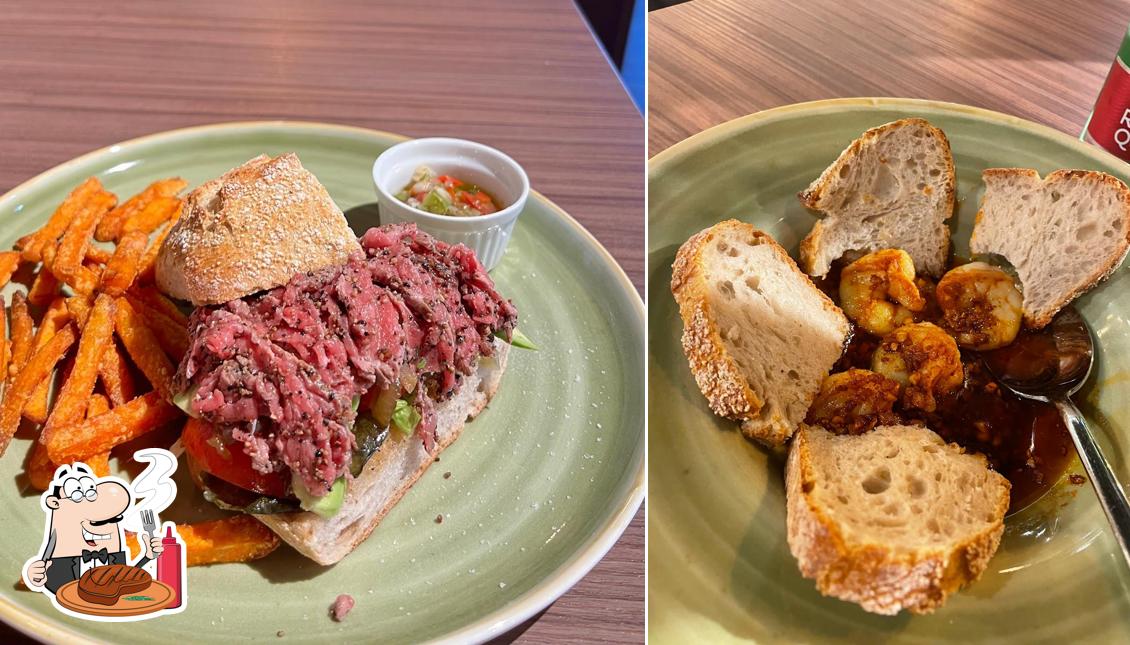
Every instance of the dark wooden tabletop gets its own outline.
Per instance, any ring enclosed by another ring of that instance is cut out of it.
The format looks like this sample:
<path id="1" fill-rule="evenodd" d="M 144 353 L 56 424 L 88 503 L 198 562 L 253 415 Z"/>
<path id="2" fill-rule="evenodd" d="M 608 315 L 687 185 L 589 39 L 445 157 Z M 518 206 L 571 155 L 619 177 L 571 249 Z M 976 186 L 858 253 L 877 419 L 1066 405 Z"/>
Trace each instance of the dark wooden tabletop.
<path id="1" fill-rule="evenodd" d="M 84 152 L 144 134 L 212 122 L 270 119 L 314 120 L 375 128 L 411 136 L 448 135 L 476 140 L 505 150 L 526 168 L 532 185 L 583 223 L 615 256 L 639 290 L 643 282 L 643 122 L 571 0 L 478 0 L 311 2 L 304 0 L 195 0 L 191 2 L 6 2 L 0 8 L 0 192 Z M 592 572 L 544 613 L 507 636 L 507 640 L 619 642 L 644 640 L 644 530 L 641 510 L 622 539 Z M 0 643 L 15 640 L 9 628 L 0 626 Z"/>
<path id="2" fill-rule="evenodd" d="M 848 2 L 841 0 L 697 0 L 649 13 L 649 155 L 654 155 L 686 137 L 717 124 L 764 109 L 797 102 L 840 97 L 885 96 L 934 99 L 962 103 L 1012 114 L 1076 135 L 1081 132 L 1130 20 L 1130 1 L 1104 0 L 1080 3 L 1059 0 L 943 1 L 932 3 L 875 0 Z"/>

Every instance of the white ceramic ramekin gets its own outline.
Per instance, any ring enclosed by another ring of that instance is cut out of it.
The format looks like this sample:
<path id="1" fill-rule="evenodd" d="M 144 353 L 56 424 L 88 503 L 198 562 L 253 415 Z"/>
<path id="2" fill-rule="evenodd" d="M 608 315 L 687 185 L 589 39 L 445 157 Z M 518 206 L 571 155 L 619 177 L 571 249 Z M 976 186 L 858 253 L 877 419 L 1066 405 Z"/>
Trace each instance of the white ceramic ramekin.
<path id="1" fill-rule="evenodd" d="M 373 166 L 373 178 L 378 198 L 381 223 L 414 222 L 421 229 L 441 240 L 450 243 L 461 243 L 471 248 L 488 271 L 496 266 L 502 258 L 516 221 L 528 198 L 529 182 L 526 173 L 513 159 L 496 149 L 466 140 L 450 138 L 425 138 L 402 142 L 389 148 L 378 157 Z M 434 214 L 413 208 L 394 196 L 409 183 L 413 172 L 420 166 L 427 166 L 441 175 L 448 175 L 479 185 L 505 206 L 493 214 L 471 217 L 454 217 Z"/>

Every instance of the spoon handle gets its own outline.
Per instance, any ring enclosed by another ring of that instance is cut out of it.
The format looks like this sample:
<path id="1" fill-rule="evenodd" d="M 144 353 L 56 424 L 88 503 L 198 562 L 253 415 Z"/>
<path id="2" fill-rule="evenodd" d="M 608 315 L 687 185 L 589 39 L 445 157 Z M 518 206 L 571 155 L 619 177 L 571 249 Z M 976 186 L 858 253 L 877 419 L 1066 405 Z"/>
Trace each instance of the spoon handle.
<path id="1" fill-rule="evenodd" d="M 1074 404 L 1069 399 L 1055 401 L 1071 434 L 1079 454 L 1109 521 L 1127 563 L 1130 564 L 1130 504 L 1125 493 L 1089 429 L 1083 416 Z"/>

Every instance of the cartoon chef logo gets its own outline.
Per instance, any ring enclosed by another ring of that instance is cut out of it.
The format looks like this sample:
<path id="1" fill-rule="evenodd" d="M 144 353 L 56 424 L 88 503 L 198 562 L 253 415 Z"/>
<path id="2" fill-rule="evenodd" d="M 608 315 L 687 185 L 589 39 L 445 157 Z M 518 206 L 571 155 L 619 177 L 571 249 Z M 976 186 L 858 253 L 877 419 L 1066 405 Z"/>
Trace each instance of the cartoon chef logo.
<path id="1" fill-rule="evenodd" d="M 175 496 L 176 486 L 170 477 L 178 462 L 167 450 L 149 449 L 135 452 L 135 459 L 150 464 L 131 486 L 117 477 L 96 477 L 88 466 L 80 462 L 59 467 L 48 490 L 41 497 L 41 507 L 46 515 L 44 539 L 37 555 L 26 561 L 22 578 L 29 588 L 49 596 L 59 611 L 85 619 L 107 621 L 140 620 L 183 611 L 187 604 L 184 546 L 172 522 L 165 523 L 160 534 L 157 514 L 167 508 Z M 132 563 L 128 559 L 124 528 L 135 533 L 141 551 Z"/>

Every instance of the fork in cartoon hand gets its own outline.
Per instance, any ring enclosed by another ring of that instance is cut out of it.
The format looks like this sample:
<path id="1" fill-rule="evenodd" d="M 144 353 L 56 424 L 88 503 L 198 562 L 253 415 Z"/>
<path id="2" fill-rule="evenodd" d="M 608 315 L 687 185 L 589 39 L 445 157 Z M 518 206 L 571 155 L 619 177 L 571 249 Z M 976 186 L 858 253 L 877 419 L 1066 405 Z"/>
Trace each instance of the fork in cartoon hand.
<path id="1" fill-rule="evenodd" d="M 157 527 L 154 514 L 151 509 L 146 509 L 141 511 L 141 516 L 144 530 L 142 544 L 145 551 L 145 561 L 152 560 L 163 551 L 163 546 L 161 543 L 161 538 L 155 534 Z"/>

